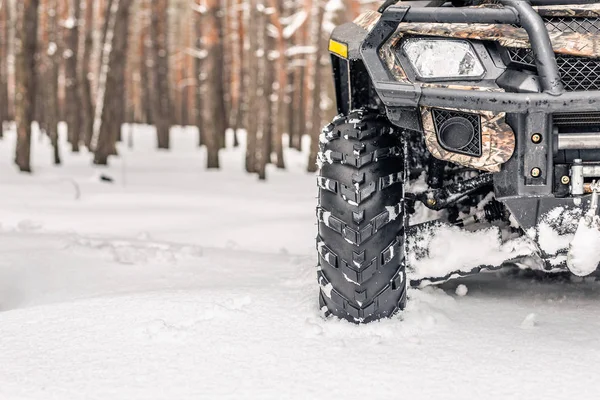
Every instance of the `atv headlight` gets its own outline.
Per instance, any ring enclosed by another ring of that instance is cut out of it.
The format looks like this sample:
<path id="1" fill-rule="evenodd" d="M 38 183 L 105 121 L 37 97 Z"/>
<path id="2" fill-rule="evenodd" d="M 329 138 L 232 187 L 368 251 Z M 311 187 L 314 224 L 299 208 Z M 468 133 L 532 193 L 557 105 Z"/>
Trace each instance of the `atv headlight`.
<path id="1" fill-rule="evenodd" d="M 485 69 L 470 43 L 462 40 L 435 39 L 415 38 L 410 38 L 405 40 L 402 47 L 405 54 L 420 78 L 439 79 L 460 78 L 481 78 L 485 72 Z"/>

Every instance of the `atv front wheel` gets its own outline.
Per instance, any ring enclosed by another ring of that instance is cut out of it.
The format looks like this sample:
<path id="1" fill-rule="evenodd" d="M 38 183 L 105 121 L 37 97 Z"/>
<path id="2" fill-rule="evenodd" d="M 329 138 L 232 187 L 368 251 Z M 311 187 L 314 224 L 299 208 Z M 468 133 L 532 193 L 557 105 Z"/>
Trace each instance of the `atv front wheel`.
<path id="1" fill-rule="evenodd" d="M 406 300 L 406 287 L 404 241 L 405 231 L 405 206 L 403 201 L 404 165 L 400 135 L 384 116 L 365 110 L 353 111 L 346 117 L 338 117 L 321 131 L 319 160 L 322 169 L 318 178 L 319 194 L 319 204 L 317 208 L 318 228 L 317 246 L 319 263 L 318 270 L 318 279 L 320 286 L 320 306 L 325 307 L 328 313 L 355 322 L 367 322 L 390 316 L 404 307 Z"/>

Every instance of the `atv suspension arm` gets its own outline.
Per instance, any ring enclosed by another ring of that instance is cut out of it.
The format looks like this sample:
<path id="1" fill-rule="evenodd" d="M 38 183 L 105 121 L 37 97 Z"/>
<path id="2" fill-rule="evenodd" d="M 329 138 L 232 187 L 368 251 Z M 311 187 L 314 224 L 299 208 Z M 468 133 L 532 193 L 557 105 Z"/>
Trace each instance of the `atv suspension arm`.
<path id="1" fill-rule="evenodd" d="M 473 178 L 446 186 L 442 188 L 430 190 L 417 194 L 407 194 L 408 197 L 421 202 L 430 209 L 438 211 L 447 207 L 451 204 L 456 202 L 468 195 L 480 189 L 493 183 L 493 178 L 492 174 L 486 173 Z"/>

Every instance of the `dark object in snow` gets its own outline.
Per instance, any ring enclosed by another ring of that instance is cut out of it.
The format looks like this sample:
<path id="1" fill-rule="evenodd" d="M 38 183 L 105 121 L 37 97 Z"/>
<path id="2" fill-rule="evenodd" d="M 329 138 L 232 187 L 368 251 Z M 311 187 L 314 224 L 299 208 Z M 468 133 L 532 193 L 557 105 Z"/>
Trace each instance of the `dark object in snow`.
<path id="1" fill-rule="evenodd" d="M 100 175 L 100 179 L 102 182 L 113 183 L 114 183 L 114 179 L 112 177 L 102 174 Z"/>
<path id="2" fill-rule="evenodd" d="M 508 238 L 522 237 L 520 251 L 499 250 L 511 265 L 531 265 L 534 259 L 546 270 L 570 270 L 578 274 L 594 273 L 600 260 L 589 260 L 600 252 L 579 253 L 569 238 L 600 237 L 587 231 L 600 228 L 597 215 L 600 171 L 600 3 L 590 0 L 558 0 L 388 1 L 377 12 L 367 11 L 351 23 L 335 28 L 330 40 L 339 117 L 323 129 L 320 141 L 319 205 L 317 209 L 320 303 L 330 314 L 356 322 L 366 322 L 389 316 L 405 307 L 407 281 L 415 284 L 432 283 L 503 266 L 497 257 L 490 263 L 440 272 L 438 277 L 419 271 L 419 260 L 429 256 L 436 228 L 469 233 L 478 228 L 497 229 L 499 246 Z M 437 211 L 439 220 L 423 224 L 409 220 L 419 205 Z M 413 179 L 423 173 L 426 180 L 419 185 Z M 411 238 L 411 231 L 422 235 L 417 239 Z M 555 237 L 568 239 L 558 244 Z"/>

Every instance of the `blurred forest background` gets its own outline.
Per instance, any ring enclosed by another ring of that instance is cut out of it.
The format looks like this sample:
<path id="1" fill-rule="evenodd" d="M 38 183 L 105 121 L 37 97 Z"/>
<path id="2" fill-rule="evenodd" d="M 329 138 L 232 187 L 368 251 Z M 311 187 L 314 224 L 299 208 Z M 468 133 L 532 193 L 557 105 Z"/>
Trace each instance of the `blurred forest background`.
<path id="1" fill-rule="evenodd" d="M 123 124 L 134 123 L 155 125 L 157 149 L 170 149 L 169 130 L 174 125 L 195 126 L 199 128 L 198 146 L 206 146 L 206 168 L 219 168 L 219 150 L 225 147 L 225 132 L 231 128 L 235 136 L 246 133 L 246 170 L 265 180 L 267 163 L 285 169 L 284 145 L 300 150 L 302 135 L 312 136 L 308 170 L 315 170 L 320 127 L 336 114 L 327 39 L 335 25 L 354 19 L 363 9 L 376 7 L 377 3 L 361 0 L 0 0 L 0 141 L 5 130 L 16 126 L 17 136 L 15 163 L 21 171 L 32 172 L 30 156 L 32 123 L 48 136 L 55 165 L 61 165 L 61 151 L 90 151 L 94 164 L 105 165 L 111 156 L 118 156 L 116 142 L 128 139 Z M 69 148 L 60 148 L 58 125 L 66 126 Z"/>

